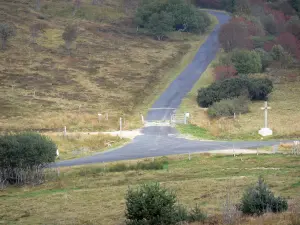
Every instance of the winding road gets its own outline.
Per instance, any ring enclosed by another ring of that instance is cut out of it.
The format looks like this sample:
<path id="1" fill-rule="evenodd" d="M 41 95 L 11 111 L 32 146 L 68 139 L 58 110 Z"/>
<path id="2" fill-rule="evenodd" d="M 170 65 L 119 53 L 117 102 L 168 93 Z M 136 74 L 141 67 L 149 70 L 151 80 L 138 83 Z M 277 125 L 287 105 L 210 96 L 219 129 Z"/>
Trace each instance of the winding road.
<path id="1" fill-rule="evenodd" d="M 142 129 L 143 135 L 138 136 L 130 143 L 124 146 L 114 150 L 96 154 L 91 156 L 70 160 L 57 162 L 55 166 L 70 166 L 87 164 L 92 163 L 107 162 L 152 157 L 199 152 L 205 152 L 213 150 L 232 149 L 247 149 L 273 145 L 279 143 L 279 141 L 243 141 L 237 142 L 215 141 L 197 141 L 180 138 L 175 129 L 169 126 L 147 126 Z M 174 109 L 178 108 L 182 100 L 190 90 L 215 57 L 219 49 L 218 33 L 222 24 L 226 23 L 231 18 L 226 13 L 209 11 L 212 15 L 216 16 L 219 22 L 209 36 L 203 45 L 199 49 L 193 60 L 178 77 L 174 80 L 153 105 L 147 114 L 146 121 L 169 120 Z"/>

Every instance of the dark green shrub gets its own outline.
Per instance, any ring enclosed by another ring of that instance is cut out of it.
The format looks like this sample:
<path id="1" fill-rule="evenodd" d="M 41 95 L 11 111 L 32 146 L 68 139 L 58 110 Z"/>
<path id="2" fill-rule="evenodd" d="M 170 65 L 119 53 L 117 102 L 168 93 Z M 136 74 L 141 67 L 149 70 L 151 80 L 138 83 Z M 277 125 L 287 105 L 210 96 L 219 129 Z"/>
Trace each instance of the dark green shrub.
<path id="1" fill-rule="evenodd" d="M 199 222 L 204 221 L 207 217 L 208 216 L 204 213 L 202 211 L 198 206 L 197 204 L 195 207 L 195 209 L 194 207 L 188 216 L 188 221 L 190 222 L 194 222 L 198 221 Z"/>
<path id="2" fill-rule="evenodd" d="M 247 189 L 242 198 L 242 202 L 240 207 L 241 211 L 245 214 L 254 215 L 261 215 L 267 212 L 273 212 L 275 213 L 285 211 L 288 209 L 288 205 L 286 200 L 280 197 L 275 197 L 274 195 L 269 189 L 262 178 L 259 178 L 258 183 L 254 186 L 251 187 Z"/>
<path id="3" fill-rule="evenodd" d="M 239 74 L 243 74 L 258 73 L 262 71 L 262 65 L 260 56 L 257 52 L 253 51 L 243 50 L 235 50 L 232 55 L 231 59 L 235 67 Z"/>
<path id="4" fill-rule="evenodd" d="M 205 12 L 201 12 L 194 6 L 190 4 L 183 0 L 170 0 L 164 1 L 154 0 L 156 1 L 148 0 L 144 0 L 138 9 L 135 16 L 135 20 L 137 25 L 143 28 L 148 28 L 150 32 L 157 36 L 158 29 L 160 33 L 164 33 L 169 32 L 173 30 L 181 30 L 187 32 L 195 32 L 193 33 L 205 32 L 211 23 L 209 15 Z M 162 25 L 160 23 L 163 21 Z"/>
<path id="5" fill-rule="evenodd" d="M 31 168 L 35 166 L 44 166 L 47 164 L 55 161 L 57 147 L 55 143 L 49 138 L 45 136 L 35 133 L 24 133 L 20 134 L 0 136 L 0 168 L 4 169 L 7 168 L 11 169 L 18 168 Z"/>
<path id="6" fill-rule="evenodd" d="M 175 194 L 166 189 L 161 187 L 157 182 L 153 184 L 145 184 L 141 186 L 136 189 L 129 189 L 126 196 L 126 212 L 127 224 L 140 224 L 155 225 L 162 224 L 167 225 L 176 224 L 181 216 L 179 216 L 178 211 L 176 205 L 177 200 Z"/>
<path id="7" fill-rule="evenodd" d="M 218 102 L 213 103 L 213 104 L 208 110 L 208 115 L 213 118 L 216 117 L 224 117 L 233 116 L 235 112 L 236 114 L 241 113 L 245 113 L 249 112 L 249 100 L 247 96 L 241 96 L 231 99 L 225 99 Z"/>
<path id="8" fill-rule="evenodd" d="M 239 77 L 235 77 L 237 78 L 232 78 L 215 82 L 206 88 L 203 88 L 198 91 L 197 101 L 200 107 L 207 107 L 211 106 L 214 102 L 218 102 L 224 99 L 230 99 L 244 95 L 246 91 L 249 95 L 249 99 L 254 100 L 265 100 L 273 88 L 273 84 L 269 79 L 265 78 L 257 78 Z"/>

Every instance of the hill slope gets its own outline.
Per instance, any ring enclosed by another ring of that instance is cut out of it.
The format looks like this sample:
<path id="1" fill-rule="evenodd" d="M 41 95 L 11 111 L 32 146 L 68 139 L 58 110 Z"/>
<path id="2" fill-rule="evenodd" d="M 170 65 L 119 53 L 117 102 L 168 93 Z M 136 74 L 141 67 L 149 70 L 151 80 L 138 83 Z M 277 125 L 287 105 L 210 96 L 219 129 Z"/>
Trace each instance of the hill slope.
<path id="1" fill-rule="evenodd" d="M 178 64 L 184 55 L 189 52 L 192 46 L 199 46 L 201 37 L 195 37 L 191 40 L 189 35 L 183 43 L 184 37 L 171 39 L 163 42 L 156 41 L 145 35 L 138 33 L 131 20 L 138 1 L 107 0 L 99 1 L 97 5 L 91 5 L 92 1 L 84 0 L 73 17 L 73 5 L 71 1 L 54 1 L 46 0 L 42 1 L 40 11 L 35 11 L 35 1 L 24 1 L 20 0 L 8 1 L 0 0 L 0 22 L 12 23 L 16 28 L 17 35 L 8 42 L 8 49 L 0 54 L 0 115 L 0 130 L 57 130 L 66 125 L 70 130 L 87 130 L 117 128 L 119 116 L 125 117 L 125 128 L 135 127 L 139 118 L 139 113 L 143 106 L 149 104 L 159 89 L 159 83 L 165 84 L 170 77 L 165 77 L 168 70 Z M 79 35 L 76 41 L 72 46 L 71 56 L 68 55 L 61 36 L 66 24 L 76 24 L 79 29 Z M 30 26 L 40 22 L 45 23 L 48 28 L 38 37 L 36 45 L 31 43 Z M 98 113 L 104 114 L 109 113 L 109 121 L 98 121 Z"/>

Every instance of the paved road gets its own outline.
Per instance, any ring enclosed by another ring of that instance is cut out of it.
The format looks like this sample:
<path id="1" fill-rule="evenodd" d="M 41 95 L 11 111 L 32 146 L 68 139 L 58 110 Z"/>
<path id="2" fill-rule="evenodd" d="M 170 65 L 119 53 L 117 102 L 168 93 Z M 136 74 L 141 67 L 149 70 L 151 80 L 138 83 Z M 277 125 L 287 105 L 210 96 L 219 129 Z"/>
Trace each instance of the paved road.
<path id="1" fill-rule="evenodd" d="M 211 150 L 230 149 L 234 148 L 238 149 L 255 148 L 277 144 L 279 141 L 257 142 L 243 142 L 201 141 L 195 141 L 179 138 L 177 132 L 174 128 L 167 126 L 150 126 L 143 129 L 144 135 L 137 137 L 129 144 L 116 150 L 97 154 L 92 156 L 71 160 L 59 162 L 55 165 L 60 166 L 71 166 L 78 165 L 101 162 L 106 162 L 151 157 L 200 152 Z M 194 84 L 199 78 L 213 59 L 214 59 L 219 48 L 218 39 L 218 32 L 222 24 L 226 23 L 229 19 L 229 15 L 219 12 L 210 12 L 217 17 L 219 21 L 219 25 L 217 25 L 206 41 L 200 48 L 194 59 L 180 75 L 170 85 L 151 108 L 178 108 L 183 98 L 192 88 Z M 173 111 L 172 109 L 150 110 L 146 118 L 147 121 L 156 120 L 168 120 Z"/>

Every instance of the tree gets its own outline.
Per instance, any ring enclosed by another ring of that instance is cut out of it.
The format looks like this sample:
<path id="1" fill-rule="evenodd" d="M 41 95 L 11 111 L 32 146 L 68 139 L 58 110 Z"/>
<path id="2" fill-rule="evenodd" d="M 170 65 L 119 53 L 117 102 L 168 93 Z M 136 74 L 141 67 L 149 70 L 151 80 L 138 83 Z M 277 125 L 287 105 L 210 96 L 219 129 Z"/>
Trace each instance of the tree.
<path id="1" fill-rule="evenodd" d="M 258 73 L 262 71 L 262 65 L 260 56 L 257 52 L 253 51 L 243 50 L 235 50 L 232 55 L 231 59 L 235 67 L 239 74 L 243 74 Z"/>
<path id="2" fill-rule="evenodd" d="M 236 5 L 235 9 L 236 13 L 244 15 L 249 15 L 250 13 L 250 5 L 248 1 L 249 0 L 239 0 L 235 3 Z"/>
<path id="3" fill-rule="evenodd" d="M 293 8 L 298 12 L 300 11 L 300 0 L 289 0 L 290 3 Z"/>
<path id="4" fill-rule="evenodd" d="M 166 33 L 170 32 L 174 30 L 173 26 L 174 22 L 174 18 L 169 13 L 165 12 L 160 12 L 162 13 L 155 13 L 151 16 L 148 25 L 147 23 L 147 27 L 151 32 L 151 33 L 155 35 L 158 40 L 162 40 Z"/>
<path id="5" fill-rule="evenodd" d="M 40 33 L 44 33 L 46 28 L 47 28 L 47 24 L 43 23 L 34 23 L 36 24 L 32 24 L 29 29 L 30 29 L 31 36 L 32 40 L 32 44 L 33 42 L 35 45 L 36 41 L 36 38 L 38 38 Z"/>
<path id="6" fill-rule="evenodd" d="M 275 213 L 286 211 L 288 208 L 288 204 L 286 200 L 280 197 L 275 197 L 274 195 L 265 183 L 263 179 L 260 177 L 256 185 L 249 187 L 245 192 L 242 198 L 241 206 L 241 210 L 244 214 L 255 215 L 261 215 L 270 211 L 274 212 Z"/>
<path id="7" fill-rule="evenodd" d="M 161 187 L 157 182 L 153 184 L 146 184 L 141 186 L 135 190 L 133 189 L 129 189 L 126 196 L 126 218 L 128 219 L 127 224 L 140 224 L 155 225 L 159 224 L 170 225 L 175 224 L 180 221 L 178 221 L 177 210 L 176 205 L 177 199 L 175 194 L 166 189 Z"/>
<path id="8" fill-rule="evenodd" d="M 6 46 L 6 44 L 9 38 L 15 36 L 15 31 L 13 27 L 8 24 L 4 23 L 0 23 L 0 36 L 2 44 L 1 45 L 2 50 L 5 50 Z"/>
<path id="9" fill-rule="evenodd" d="M 259 78 L 253 79 L 255 78 L 241 77 L 236 77 L 232 78 L 219 81 L 213 83 L 209 86 L 205 88 L 200 89 L 198 92 L 197 101 L 200 107 L 207 107 L 211 106 L 214 102 L 218 102 L 224 99 L 231 99 L 242 95 L 244 96 L 246 92 L 251 100 L 263 100 L 267 99 L 268 94 L 272 92 L 273 88 L 273 84 L 269 79 L 263 78 Z"/>
<path id="10" fill-rule="evenodd" d="M 77 27 L 73 25 L 69 25 L 67 26 L 66 26 L 64 31 L 62 35 L 62 37 L 65 42 L 65 46 L 69 53 L 70 56 L 71 53 L 71 47 L 72 43 L 76 40 L 78 35 L 77 31 Z"/>
<path id="11" fill-rule="evenodd" d="M 277 38 L 276 42 L 284 48 L 287 52 L 292 54 L 295 57 L 299 59 L 300 59 L 300 41 L 292 34 L 288 32 L 286 32 L 281 34 L 277 37 Z"/>
<path id="12" fill-rule="evenodd" d="M 247 48 L 251 47 L 251 41 L 250 41 L 247 29 L 242 23 L 234 21 L 231 22 L 226 24 L 222 26 L 219 35 L 219 40 L 221 45 L 223 49 L 227 52 L 231 51 L 236 48 Z"/>
<path id="13" fill-rule="evenodd" d="M 76 13 L 80 7 L 81 5 L 81 0 L 74 0 L 73 5 L 74 6 L 73 15 L 74 17 L 76 14 Z"/>
<path id="14" fill-rule="evenodd" d="M 37 165 L 39 168 L 43 168 L 49 163 L 54 162 L 56 155 L 57 146 L 52 140 L 45 136 L 35 133 L 26 133 L 22 134 L 7 135 L 0 136 L 0 175 L 2 179 L 7 180 L 11 183 L 17 182 L 17 178 L 20 174 L 16 171 L 22 171 L 22 169 L 31 172 L 37 168 Z"/>
<path id="15" fill-rule="evenodd" d="M 237 75 L 237 72 L 235 68 L 233 68 L 235 67 L 231 65 L 229 66 L 217 66 L 214 68 L 215 80 L 222 80 L 226 79 L 231 78 Z"/>

